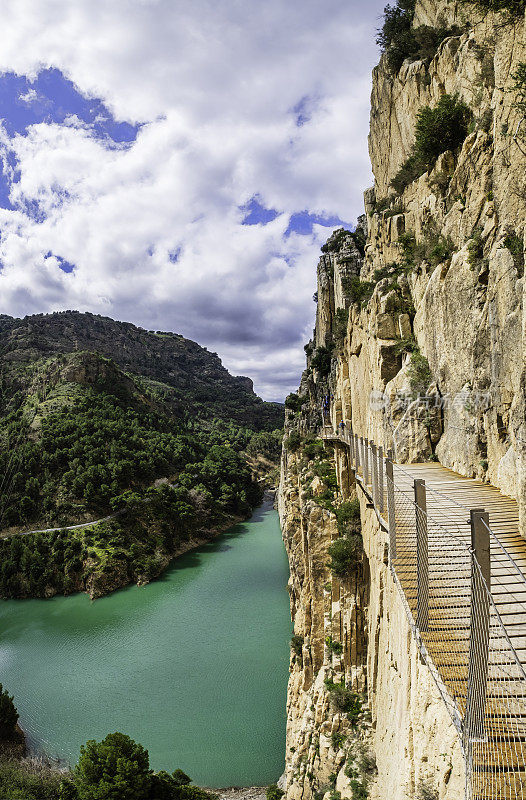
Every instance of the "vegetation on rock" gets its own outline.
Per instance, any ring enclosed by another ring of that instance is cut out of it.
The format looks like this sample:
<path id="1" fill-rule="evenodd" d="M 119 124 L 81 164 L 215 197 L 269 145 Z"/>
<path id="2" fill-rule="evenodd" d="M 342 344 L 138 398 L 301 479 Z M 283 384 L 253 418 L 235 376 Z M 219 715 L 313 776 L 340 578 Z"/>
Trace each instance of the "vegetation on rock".
<path id="1" fill-rule="evenodd" d="M 361 535 L 357 534 L 350 534 L 349 536 L 336 539 L 329 545 L 328 552 L 330 559 L 328 566 L 335 575 L 342 579 L 346 578 L 361 558 L 363 551 L 363 544 Z"/>
<path id="2" fill-rule="evenodd" d="M 469 108 L 455 95 L 444 94 L 434 107 L 425 106 L 418 111 L 415 133 L 415 142 L 409 158 L 403 163 L 391 184 L 397 193 L 402 193 L 406 187 L 418 177 L 433 167 L 439 155 L 449 150 L 454 151 L 462 144 L 466 137 L 471 116 Z"/>
<path id="3" fill-rule="evenodd" d="M 385 54 L 390 71 L 394 74 L 398 73 L 405 59 L 418 60 L 432 59 L 442 41 L 450 36 L 460 34 L 460 29 L 456 26 L 450 28 L 425 26 L 413 27 L 415 7 L 415 0 L 397 0 L 396 5 L 387 5 L 384 10 L 384 21 L 382 27 L 378 32 L 377 43 Z"/>
<path id="4" fill-rule="evenodd" d="M 326 376 L 330 373 L 332 357 L 331 350 L 322 346 L 317 348 L 311 361 L 311 367 L 319 372 L 321 376 Z"/>
<path id="5" fill-rule="evenodd" d="M 417 347 L 411 353 L 408 371 L 409 385 L 414 396 L 425 393 L 432 380 L 432 374 L 427 360 Z"/>
<path id="6" fill-rule="evenodd" d="M 267 800 L 280 800 L 284 795 L 284 791 L 279 788 L 276 784 L 272 784 L 267 787 L 266 792 L 266 796 Z"/>
<path id="7" fill-rule="evenodd" d="M 513 17 L 519 17 L 524 14 L 526 7 L 526 0 L 461 0 L 465 3 L 469 3 L 476 6 L 480 10 L 484 12 L 505 12 L 509 14 Z"/>

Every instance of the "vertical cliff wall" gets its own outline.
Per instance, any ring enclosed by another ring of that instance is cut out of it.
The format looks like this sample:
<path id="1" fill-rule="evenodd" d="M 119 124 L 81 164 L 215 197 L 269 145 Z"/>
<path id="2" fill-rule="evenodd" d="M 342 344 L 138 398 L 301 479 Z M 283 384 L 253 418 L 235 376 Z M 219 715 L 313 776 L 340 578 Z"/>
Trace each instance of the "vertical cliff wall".
<path id="1" fill-rule="evenodd" d="M 316 440 L 321 424 L 351 423 L 354 431 L 392 449 L 398 462 L 437 460 L 462 474 L 490 482 L 519 501 L 525 535 L 526 474 L 524 256 L 526 209 L 526 146 L 523 113 L 514 75 L 526 59 L 524 18 L 482 13 L 463 3 L 417 0 L 412 27 L 437 40 L 435 51 L 422 58 L 410 57 L 396 70 L 384 55 L 374 72 L 369 147 L 376 185 L 365 192 L 365 212 L 355 232 L 336 231 L 325 245 L 318 266 L 318 299 L 313 340 L 306 346 L 307 364 L 297 395 L 288 404 L 279 504 L 285 542 L 291 563 L 291 608 L 295 626 L 288 700 L 286 777 L 288 798 L 318 798 L 460 798 L 464 796 L 463 761 L 458 738 L 427 669 L 419 659 L 402 602 L 387 565 L 388 541 L 347 470 L 343 453 Z M 419 112 L 424 107 L 434 109 L 445 94 L 467 109 L 466 134 L 454 149 L 444 151 L 425 169 L 409 170 Z M 355 538 L 349 518 L 360 502 L 361 541 L 342 569 L 330 569 L 334 541 Z"/>

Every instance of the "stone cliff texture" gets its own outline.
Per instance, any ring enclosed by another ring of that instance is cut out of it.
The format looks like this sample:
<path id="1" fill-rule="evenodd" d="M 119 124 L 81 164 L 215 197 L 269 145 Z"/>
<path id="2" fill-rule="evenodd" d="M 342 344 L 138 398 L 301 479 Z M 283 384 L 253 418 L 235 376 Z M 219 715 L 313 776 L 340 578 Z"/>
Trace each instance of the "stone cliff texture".
<path id="1" fill-rule="evenodd" d="M 315 452 L 314 440 L 323 422 L 335 428 L 342 420 L 356 432 L 393 451 L 398 462 L 436 460 L 462 474 L 488 481 L 519 501 L 523 533 L 526 537 L 526 473 L 524 251 L 526 208 L 526 154 L 522 114 L 512 87 L 517 66 L 526 60 L 524 18 L 482 13 L 465 3 L 417 0 L 413 25 L 456 29 L 440 43 L 433 58 L 406 60 L 394 75 L 384 55 L 374 71 L 369 148 L 376 185 L 365 192 L 365 213 L 356 232 L 336 231 L 326 244 L 318 265 L 318 303 L 313 340 L 309 343 L 296 411 L 288 410 L 279 503 L 283 532 L 291 566 L 291 608 L 297 636 L 292 656 L 288 703 L 286 786 L 288 798 L 391 798 L 464 798 L 463 762 L 458 738 L 426 666 L 421 664 L 400 596 L 387 565 L 388 541 L 336 451 Z M 434 107 L 445 93 L 465 103 L 472 118 L 464 140 L 455 151 L 442 152 L 428 170 L 395 190 L 390 183 L 412 152 L 419 110 L 425 106 Z M 360 500 L 363 552 L 343 579 L 328 568 L 330 543 L 340 536 L 336 511 L 355 496 Z M 330 687 L 343 681 L 362 697 L 363 709 L 357 720 L 335 708 Z M 320 485 L 320 458 L 333 463 L 339 486 Z M 341 654 L 330 645 L 341 644 Z"/>

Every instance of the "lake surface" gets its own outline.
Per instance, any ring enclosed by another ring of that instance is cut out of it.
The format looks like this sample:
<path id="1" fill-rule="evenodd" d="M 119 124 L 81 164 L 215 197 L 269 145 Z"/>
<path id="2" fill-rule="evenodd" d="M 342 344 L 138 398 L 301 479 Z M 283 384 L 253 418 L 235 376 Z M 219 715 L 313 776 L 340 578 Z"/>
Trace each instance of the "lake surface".
<path id="1" fill-rule="evenodd" d="M 216 540 L 177 559 L 163 578 L 145 587 L 131 587 L 93 602 L 84 594 L 41 600 L 0 601 L 0 680 L 15 698 L 23 726 L 33 744 L 74 764 L 86 739 L 102 739 L 108 732 L 123 731 L 149 749 L 152 768 L 172 771 L 179 766 L 198 784 L 214 787 L 233 785 L 264 785 L 277 780 L 284 767 L 286 693 L 291 629 L 287 589 L 288 566 L 276 513 L 267 501 L 249 521 L 235 526 Z"/>

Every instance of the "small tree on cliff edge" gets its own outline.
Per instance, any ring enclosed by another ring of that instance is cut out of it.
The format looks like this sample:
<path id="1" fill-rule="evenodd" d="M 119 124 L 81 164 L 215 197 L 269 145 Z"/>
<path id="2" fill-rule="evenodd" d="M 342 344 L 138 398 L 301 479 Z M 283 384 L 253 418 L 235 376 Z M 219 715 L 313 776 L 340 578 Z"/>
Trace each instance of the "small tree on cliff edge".
<path id="1" fill-rule="evenodd" d="M 8 738 L 13 737 L 19 716 L 13 701 L 13 697 L 4 689 L 0 682 L 0 738 Z"/>

